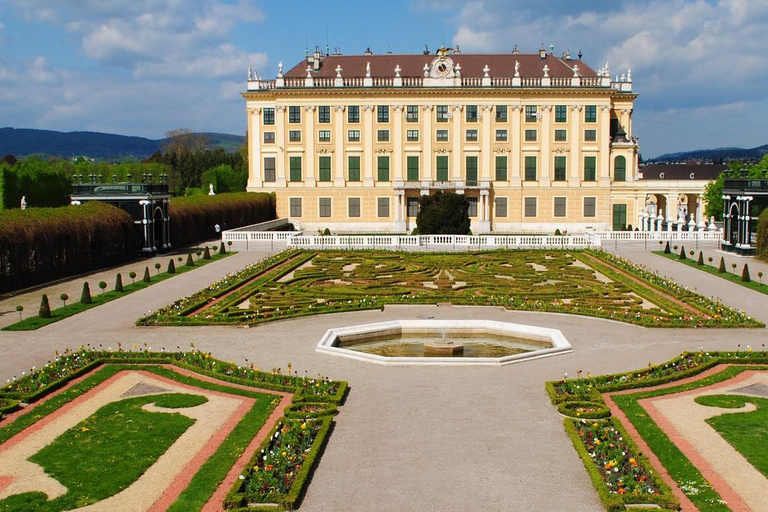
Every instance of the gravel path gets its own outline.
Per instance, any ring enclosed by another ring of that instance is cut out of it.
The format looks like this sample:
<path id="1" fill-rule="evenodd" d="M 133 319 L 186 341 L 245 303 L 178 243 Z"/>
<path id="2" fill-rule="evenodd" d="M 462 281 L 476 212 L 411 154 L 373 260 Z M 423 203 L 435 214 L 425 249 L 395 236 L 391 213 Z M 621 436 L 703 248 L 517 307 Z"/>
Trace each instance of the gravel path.
<path id="1" fill-rule="evenodd" d="M 544 390 L 544 382 L 576 374 L 577 369 L 594 374 L 627 371 L 669 359 L 688 349 L 735 349 L 737 345 L 759 347 L 766 339 L 766 329 L 650 329 L 599 319 L 547 313 L 509 312 L 494 308 L 418 306 L 301 318 L 271 323 L 248 329 L 231 327 L 135 328 L 135 318 L 200 289 L 225 274 L 267 255 L 271 246 L 262 251 L 237 254 L 37 331 L 0 334 L 0 382 L 51 358 L 54 351 L 89 343 L 103 348 L 148 343 L 154 350 L 188 348 L 191 343 L 223 360 L 254 364 L 265 370 L 290 364 L 299 371 L 348 380 L 352 388 L 300 509 L 304 511 L 353 510 L 380 511 L 524 511 L 539 510 L 597 512 L 603 508 Z M 570 354 L 498 368 L 383 367 L 316 353 L 314 347 L 328 328 L 396 319 L 415 319 L 426 316 L 442 319 L 482 319 L 506 321 L 560 329 L 575 348 Z M 762 320 L 768 320 L 768 297 L 649 253 L 618 245 L 620 255 L 660 269 L 663 273 L 737 307 Z M 0 302 L 0 309 L 12 309 L 13 299 Z"/>

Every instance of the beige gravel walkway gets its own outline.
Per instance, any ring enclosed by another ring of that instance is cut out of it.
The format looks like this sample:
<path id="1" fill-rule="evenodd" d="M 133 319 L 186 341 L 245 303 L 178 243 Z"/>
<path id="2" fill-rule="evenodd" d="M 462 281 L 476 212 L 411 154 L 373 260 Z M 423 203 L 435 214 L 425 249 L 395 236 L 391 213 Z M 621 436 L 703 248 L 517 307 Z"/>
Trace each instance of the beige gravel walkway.
<path id="1" fill-rule="evenodd" d="M 297 371 L 349 380 L 351 391 L 301 507 L 301 511 L 557 511 L 596 512 L 603 509 L 582 465 L 563 430 L 562 420 L 547 398 L 543 383 L 580 370 L 594 374 L 627 371 L 672 358 L 687 349 L 734 349 L 738 343 L 758 347 L 768 339 L 765 329 L 712 330 L 698 329 L 647 329 L 610 321 L 567 315 L 501 311 L 497 309 L 421 306 L 310 317 L 271 323 L 249 329 L 221 327 L 187 328 L 137 328 L 132 324 L 139 316 L 193 292 L 229 272 L 266 255 L 272 249 L 267 245 L 262 252 L 241 253 L 34 332 L 0 333 L 0 382 L 49 359 L 55 350 L 87 343 L 105 347 L 147 342 L 154 350 L 188 348 L 191 342 L 221 359 L 253 363 L 262 368 L 285 367 L 289 362 Z M 315 353 L 316 344 L 328 328 L 393 319 L 425 318 L 502 320 L 561 329 L 575 349 L 571 354 L 499 368 L 382 367 Z M 622 251 L 622 255 L 656 266 L 665 274 L 713 291 L 731 305 L 741 307 L 762 320 L 768 320 L 768 297 L 632 247 Z"/>

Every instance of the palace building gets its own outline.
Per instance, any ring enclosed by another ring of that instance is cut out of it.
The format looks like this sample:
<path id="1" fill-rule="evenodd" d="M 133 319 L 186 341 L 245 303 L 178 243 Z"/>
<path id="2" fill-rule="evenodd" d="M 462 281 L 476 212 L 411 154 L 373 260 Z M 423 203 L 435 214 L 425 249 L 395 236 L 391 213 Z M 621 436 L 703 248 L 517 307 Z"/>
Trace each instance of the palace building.
<path id="1" fill-rule="evenodd" d="M 550 233 L 557 229 L 578 232 L 589 230 L 616 230 L 639 225 L 650 203 L 638 167 L 638 142 L 632 131 L 633 93 L 631 71 L 612 78 L 607 64 L 596 71 L 578 57 L 566 53 L 559 57 L 544 49 L 532 54 L 468 54 L 442 47 L 436 53 L 363 55 L 321 54 L 319 49 L 284 73 L 280 62 L 275 80 L 266 80 L 249 70 L 247 93 L 249 168 L 248 191 L 275 192 L 278 215 L 305 229 L 329 229 L 339 232 L 410 232 L 415 226 L 420 196 L 443 191 L 462 193 L 469 199 L 473 233 Z"/>

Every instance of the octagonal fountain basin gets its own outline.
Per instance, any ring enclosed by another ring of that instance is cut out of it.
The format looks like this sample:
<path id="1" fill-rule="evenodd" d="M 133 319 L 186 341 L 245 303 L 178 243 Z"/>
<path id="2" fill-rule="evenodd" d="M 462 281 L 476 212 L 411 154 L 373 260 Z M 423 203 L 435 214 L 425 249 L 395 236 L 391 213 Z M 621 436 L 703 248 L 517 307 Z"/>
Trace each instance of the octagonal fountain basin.
<path id="1" fill-rule="evenodd" d="M 571 345 L 560 330 L 505 322 L 480 320 L 400 320 L 331 329 L 327 331 L 315 350 L 325 353 L 385 365 L 503 365 L 565 353 L 572 351 Z"/>

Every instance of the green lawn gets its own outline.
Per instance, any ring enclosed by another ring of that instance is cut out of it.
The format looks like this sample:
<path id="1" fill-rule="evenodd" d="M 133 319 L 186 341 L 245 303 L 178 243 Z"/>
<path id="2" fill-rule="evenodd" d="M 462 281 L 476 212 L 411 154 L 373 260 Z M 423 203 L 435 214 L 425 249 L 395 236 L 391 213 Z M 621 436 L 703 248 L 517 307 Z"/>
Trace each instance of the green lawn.
<path id="1" fill-rule="evenodd" d="M 119 292 L 114 290 L 102 292 L 98 287 L 91 287 L 92 302 L 88 304 L 81 304 L 78 297 L 70 297 L 68 305 L 52 309 L 50 318 L 42 318 L 37 315 L 25 318 L 15 323 L 2 328 L 2 330 L 17 331 L 35 330 L 111 301 L 148 287 L 157 283 L 223 258 L 234 253 L 228 252 L 224 254 L 212 253 L 210 261 L 202 258 L 195 261 L 194 266 L 183 265 L 183 259 L 177 266 L 174 273 L 169 273 L 164 270 L 159 273 L 155 269 L 151 269 L 151 282 L 142 281 L 143 272 L 137 272 L 136 282 L 132 282 L 127 274 L 122 276 L 123 284 L 123 291 Z M 59 297 L 49 297 L 49 301 L 60 301 Z M 139 261 L 137 268 L 145 266 Z M 114 280 L 107 285 L 114 287 Z M 167 269 L 167 262 L 163 268 Z"/>
<path id="2" fill-rule="evenodd" d="M 747 403 L 751 403 L 757 406 L 757 410 L 750 412 L 743 412 L 725 413 L 707 420 L 707 423 L 711 426 L 759 471 L 768 478 L 768 399 L 755 397 L 727 395 L 711 395 L 696 398 L 696 402 L 702 405 L 727 408 L 741 408 Z"/>

